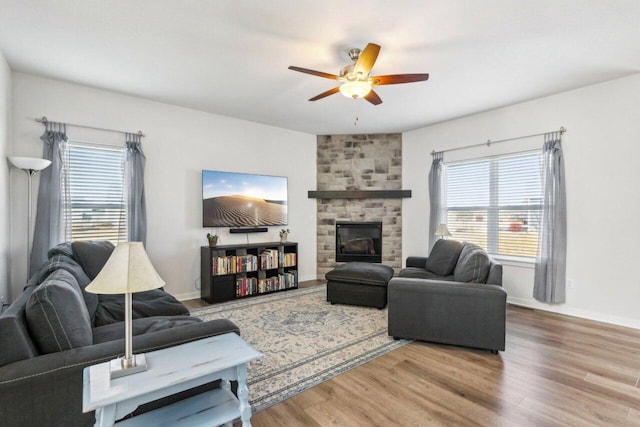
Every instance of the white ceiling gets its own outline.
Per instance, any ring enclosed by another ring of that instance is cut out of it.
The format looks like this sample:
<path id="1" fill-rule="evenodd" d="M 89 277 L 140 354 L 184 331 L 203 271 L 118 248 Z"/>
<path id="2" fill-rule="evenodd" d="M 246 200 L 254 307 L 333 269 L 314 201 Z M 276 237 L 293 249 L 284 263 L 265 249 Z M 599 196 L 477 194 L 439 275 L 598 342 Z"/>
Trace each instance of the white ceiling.
<path id="1" fill-rule="evenodd" d="M 640 72 L 640 0 L 455 0 L 385 1 L 221 0 L 0 0 L 0 47 L 12 70 L 73 82 L 214 113 L 315 134 L 402 132 L 442 121 Z M 337 94 L 313 103 L 306 100 L 335 86 L 333 81 L 288 70 L 289 64 L 336 74 L 350 62 L 346 52 L 351 47 L 363 47 L 370 41 L 383 46 L 372 74 L 430 73 L 428 82 L 377 87 L 383 103 L 376 107 L 363 100 L 354 101 Z M 354 103 L 361 119 L 354 128 Z"/>

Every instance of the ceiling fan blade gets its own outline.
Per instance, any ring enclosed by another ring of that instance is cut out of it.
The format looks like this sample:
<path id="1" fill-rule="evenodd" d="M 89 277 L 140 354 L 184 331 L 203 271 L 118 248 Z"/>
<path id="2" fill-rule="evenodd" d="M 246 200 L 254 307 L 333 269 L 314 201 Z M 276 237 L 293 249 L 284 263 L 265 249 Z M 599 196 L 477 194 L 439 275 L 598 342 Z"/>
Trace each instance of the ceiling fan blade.
<path id="1" fill-rule="evenodd" d="M 430 74 L 398 74 L 396 75 L 391 75 L 375 76 L 370 78 L 369 80 L 372 85 L 383 85 L 398 84 L 416 82 L 428 80 Z"/>
<path id="2" fill-rule="evenodd" d="M 335 87 L 316 96 L 308 100 L 311 101 L 315 101 L 326 97 L 336 93 L 339 92 L 339 87 Z"/>
<path id="3" fill-rule="evenodd" d="M 357 76 L 359 72 L 364 76 L 368 75 L 373 67 L 378 55 L 380 50 L 380 46 L 370 42 L 360 54 L 358 59 L 354 67 L 353 73 Z"/>
<path id="4" fill-rule="evenodd" d="M 323 72 L 294 66 L 289 66 L 288 69 L 296 71 L 313 75 L 330 79 L 338 79 L 338 76 L 336 75 Z"/>
<path id="5" fill-rule="evenodd" d="M 368 101 L 374 105 L 378 105 L 382 103 L 382 101 L 378 94 L 373 90 L 371 90 L 364 98 Z"/>

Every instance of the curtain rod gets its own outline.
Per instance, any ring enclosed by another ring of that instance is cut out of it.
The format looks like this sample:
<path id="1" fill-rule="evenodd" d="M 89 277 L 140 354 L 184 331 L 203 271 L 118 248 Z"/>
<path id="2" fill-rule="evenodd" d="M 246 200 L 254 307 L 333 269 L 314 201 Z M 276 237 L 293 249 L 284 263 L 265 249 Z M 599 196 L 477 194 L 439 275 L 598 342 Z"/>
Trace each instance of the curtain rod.
<path id="1" fill-rule="evenodd" d="M 103 131 L 113 132 L 125 134 L 129 133 L 132 134 L 136 134 L 141 137 L 147 136 L 141 131 L 135 132 L 127 132 L 118 130 L 96 127 L 92 126 L 75 124 L 59 122 L 52 122 L 48 120 L 46 116 L 42 116 L 44 117 L 34 119 L 35 121 L 43 124 L 50 123 L 57 123 L 64 124 L 68 126 L 85 128 L 98 130 Z"/>
<path id="2" fill-rule="evenodd" d="M 541 136 L 552 132 L 545 132 L 533 134 L 517 137 L 493 141 L 489 140 L 485 143 L 476 144 L 444 150 L 436 152 L 434 149 L 431 153 L 432 155 L 436 153 L 443 153 L 448 152 L 471 148 L 483 146 L 489 147 L 493 144 L 529 138 L 537 136 Z M 560 127 L 559 131 L 551 131 L 554 132 L 558 132 L 563 133 L 567 131 L 564 127 Z"/>

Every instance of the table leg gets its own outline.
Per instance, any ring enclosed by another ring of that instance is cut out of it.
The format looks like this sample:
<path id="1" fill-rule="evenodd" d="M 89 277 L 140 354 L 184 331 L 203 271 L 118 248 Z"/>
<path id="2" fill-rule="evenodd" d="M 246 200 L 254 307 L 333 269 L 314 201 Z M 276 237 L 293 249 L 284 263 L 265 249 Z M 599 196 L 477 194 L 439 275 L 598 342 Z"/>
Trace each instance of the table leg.
<path id="1" fill-rule="evenodd" d="M 115 422 L 116 406 L 114 405 L 110 405 L 102 408 L 97 408 L 95 412 L 95 417 L 96 421 L 93 427 L 108 427 L 113 426 Z"/>
<path id="2" fill-rule="evenodd" d="M 241 364 L 236 367 L 237 369 L 237 379 L 238 383 L 237 394 L 240 405 L 239 407 L 241 416 L 242 426 L 245 427 L 250 427 L 251 425 L 250 421 L 251 415 L 251 407 L 248 401 L 248 397 L 249 391 L 247 385 L 247 373 L 246 364 Z"/>

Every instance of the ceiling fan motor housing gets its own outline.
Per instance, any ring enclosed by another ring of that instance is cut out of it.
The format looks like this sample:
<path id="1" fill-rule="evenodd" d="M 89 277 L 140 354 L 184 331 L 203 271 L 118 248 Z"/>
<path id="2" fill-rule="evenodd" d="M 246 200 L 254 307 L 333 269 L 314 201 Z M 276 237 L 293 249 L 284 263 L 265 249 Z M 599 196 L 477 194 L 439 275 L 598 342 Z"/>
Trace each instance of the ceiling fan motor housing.
<path id="1" fill-rule="evenodd" d="M 350 58 L 354 63 L 357 62 L 358 59 L 360 55 L 361 51 L 359 48 L 353 48 L 348 51 L 348 54 Z"/>

